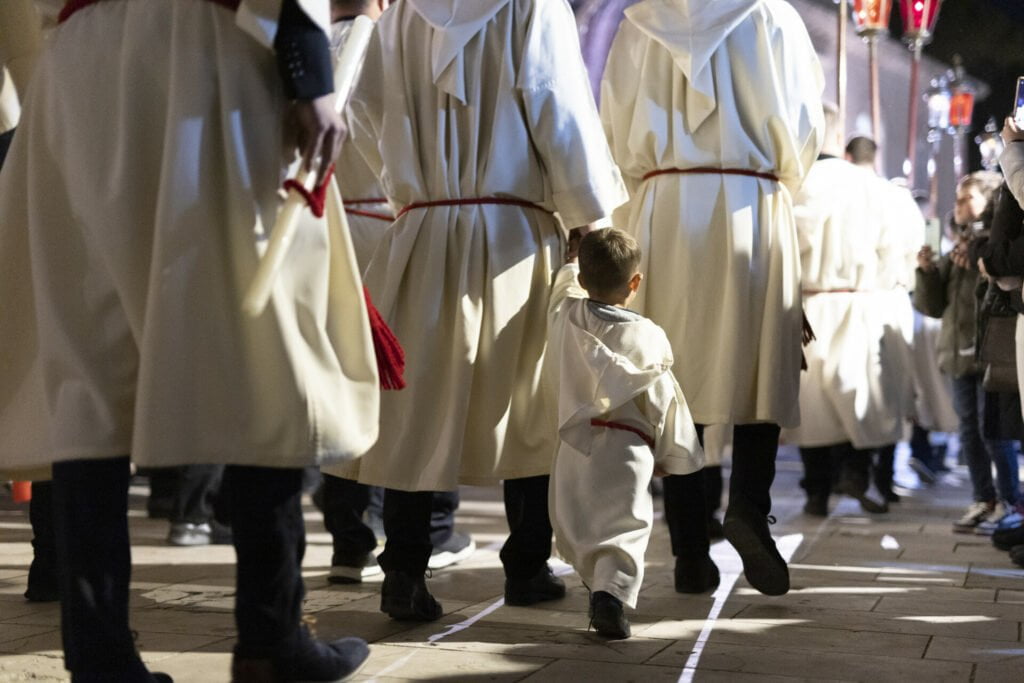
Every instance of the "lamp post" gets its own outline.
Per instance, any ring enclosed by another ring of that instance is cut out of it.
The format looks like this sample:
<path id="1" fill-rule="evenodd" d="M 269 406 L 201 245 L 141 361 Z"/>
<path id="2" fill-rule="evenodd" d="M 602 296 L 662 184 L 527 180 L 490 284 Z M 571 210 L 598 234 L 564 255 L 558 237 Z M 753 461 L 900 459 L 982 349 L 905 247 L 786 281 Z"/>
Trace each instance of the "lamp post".
<path id="1" fill-rule="evenodd" d="M 938 190 L 937 161 L 941 147 L 941 142 L 943 135 L 949 128 L 950 101 L 951 97 L 945 76 L 941 76 L 931 80 L 930 87 L 925 94 L 925 98 L 928 110 L 928 131 L 927 138 L 929 145 L 929 158 L 927 164 L 927 171 L 929 183 L 929 218 L 933 219 L 938 217 Z"/>
<path id="2" fill-rule="evenodd" d="M 882 149 L 878 60 L 878 37 L 888 32 L 888 23 L 892 5 L 892 0 L 854 0 L 854 20 L 857 33 L 864 39 L 868 46 L 869 56 L 869 74 L 872 127 L 872 133 L 877 145 Z"/>
<path id="3" fill-rule="evenodd" d="M 975 142 L 978 146 L 981 155 L 982 165 L 985 170 L 990 171 L 997 171 L 999 166 L 999 159 L 1004 147 L 1000 132 L 999 127 L 994 117 L 990 117 L 984 129 L 984 132 L 975 137 Z"/>
<path id="4" fill-rule="evenodd" d="M 967 82 L 965 73 L 960 56 L 955 54 L 953 61 L 953 67 L 950 80 L 950 99 L 949 122 L 954 134 L 954 172 L 958 182 L 965 174 L 964 169 L 966 156 L 965 143 L 965 135 L 970 127 L 973 114 L 974 100 L 974 91 Z"/>
<path id="5" fill-rule="evenodd" d="M 916 158 L 917 119 L 918 109 L 918 82 L 923 46 L 930 42 L 942 0 L 900 0 L 900 7 L 904 30 L 904 39 L 908 44 L 912 53 L 908 123 L 908 141 L 907 154 L 903 170 L 910 186 L 914 187 L 914 170 Z"/>

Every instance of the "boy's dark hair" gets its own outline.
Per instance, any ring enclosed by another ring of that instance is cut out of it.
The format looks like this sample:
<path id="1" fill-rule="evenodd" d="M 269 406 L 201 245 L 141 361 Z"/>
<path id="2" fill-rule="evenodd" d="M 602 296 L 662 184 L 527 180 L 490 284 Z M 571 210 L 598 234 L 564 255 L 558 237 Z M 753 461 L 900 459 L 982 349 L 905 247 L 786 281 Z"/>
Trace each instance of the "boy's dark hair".
<path id="1" fill-rule="evenodd" d="M 641 251 L 635 239 L 623 231 L 613 228 L 591 231 L 582 239 L 579 249 L 579 260 L 580 274 L 586 289 L 601 294 L 612 293 L 626 286 L 632 276 L 637 272 L 641 258 Z"/>
<path id="2" fill-rule="evenodd" d="M 878 150 L 876 142 L 870 138 L 865 136 L 856 136 L 849 141 L 846 147 L 846 152 L 850 157 L 851 162 L 858 165 L 869 164 L 874 164 Z"/>

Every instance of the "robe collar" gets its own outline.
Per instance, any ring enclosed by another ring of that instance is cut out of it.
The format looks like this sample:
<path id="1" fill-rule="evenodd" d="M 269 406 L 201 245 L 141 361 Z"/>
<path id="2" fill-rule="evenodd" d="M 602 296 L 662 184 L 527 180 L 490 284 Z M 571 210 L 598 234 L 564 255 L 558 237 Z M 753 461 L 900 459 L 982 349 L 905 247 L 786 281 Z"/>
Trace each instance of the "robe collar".
<path id="1" fill-rule="evenodd" d="M 716 108 L 716 96 L 711 64 L 712 56 L 729 34 L 761 4 L 764 0 L 643 0 L 625 10 L 626 18 L 641 31 L 669 51 L 675 64 L 683 72 L 697 96 L 688 108 L 687 117 L 691 131 L 699 126 Z"/>
<path id="2" fill-rule="evenodd" d="M 510 0 L 405 0 L 434 30 L 431 39 L 431 63 L 433 82 L 442 90 L 466 105 L 465 72 L 463 61 L 464 48 Z"/>

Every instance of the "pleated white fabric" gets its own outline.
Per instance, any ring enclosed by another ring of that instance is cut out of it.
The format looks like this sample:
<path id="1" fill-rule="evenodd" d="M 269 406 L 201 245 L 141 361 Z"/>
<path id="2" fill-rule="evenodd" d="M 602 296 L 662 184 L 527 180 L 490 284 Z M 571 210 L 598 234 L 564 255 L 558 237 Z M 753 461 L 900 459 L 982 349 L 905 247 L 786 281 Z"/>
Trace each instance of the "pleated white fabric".
<path id="1" fill-rule="evenodd" d="M 353 139 L 395 207 L 415 202 L 500 196 L 519 198 L 558 212 L 567 227 L 602 219 L 627 198 L 605 141 L 578 46 L 574 17 L 565 0 L 504 0 L 462 10 L 447 0 L 435 3 L 427 16 L 416 11 L 421 3 L 403 2 L 393 5 L 380 20 L 350 107 Z M 406 390 L 383 395 L 381 441 L 348 475 L 372 484 L 407 490 L 450 490 L 460 483 L 479 484 L 549 473 L 557 435 L 545 430 L 547 405 L 539 386 L 547 331 L 546 310 L 553 276 L 562 259 L 563 237 L 555 217 L 541 209 L 496 205 L 422 207 L 401 216 L 386 232 L 367 269 L 366 280 L 376 304 L 406 349 Z"/>
<path id="2" fill-rule="evenodd" d="M 104 1 L 81 11 L 55 30 L 34 75 L 11 154 L 0 181 L 0 320 L 6 339 L 0 350 L 0 462 L 11 466 L 129 454 L 141 465 L 228 463 L 292 467 L 350 458 L 366 450 L 376 439 L 379 389 L 358 274 L 348 239 L 321 220 L 305 219 L 264 315 L 254 320 L 241 314 L 241 299 L 254 274 L 266 229 L 274 222 L 283 172 L 281 126 L 284 103 L 271 53 L 237 27 L 232 12 L 203 0 L 162 2 Z M 333 191 L 329 208 L 337 218 L 341 198 Z"/>
<path id="3" fill-rule="evenodd" d="M 798 249 L 790 201 L 819 152 L 824 127 L 821 98 L 824 82 L 819 62 L 801 19 L 791 6 L 778 0 L 727 0 L 699 3 L 682 0 L 645 0 L 628 9 L 608 59 L 602 90 L 602 116 L 614 155 L 633 193 L 628 208 L 616 213 L 616 224 L 632 231 L 645 252 L 641 268 L 648 277 L 635 305 L 668 333 L 677 359 L 675 370 L 698 424 L 773 422 L 792 427 L 799 423 L 798 397 L 800 365 L 801 309 Z M 735 169 L 774 174 L 780 181 L 733 175 L 660 175 L 644 181 L 645 174 L 661 169 L 699 167 Z"/>

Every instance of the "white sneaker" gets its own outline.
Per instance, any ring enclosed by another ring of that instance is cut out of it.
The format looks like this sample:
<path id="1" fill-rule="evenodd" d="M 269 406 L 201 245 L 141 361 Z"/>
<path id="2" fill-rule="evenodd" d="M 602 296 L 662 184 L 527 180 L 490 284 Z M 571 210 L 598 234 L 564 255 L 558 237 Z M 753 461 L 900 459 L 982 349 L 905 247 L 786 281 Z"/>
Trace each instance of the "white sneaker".
<path id="1" fill-rule="evenodd" d="M 991 515 L 998 504 L 995 500 L 987 502 L 975 502 L 970 505 L 965 513 L 960 519 L 953 523 L 953 531 L 956 533 L 972 533 L 980 523 Z"/>
<path id="2" fill-rule="evenodd" d="M 428 562 L 428 569 L 437 570 L 465 560 L 475 552 L 476 544 L 469 535 L 459 531 L 453 531 L 452 535 L 445 543 L 434 547 Z"/>
<path id="3" fill-rule="evenodd" d="M 198 524 L 188 523 L 172 523 L 167 539 L 169 544 L 179 546 L 192 546 L 209 545 L 211 541 L 211 535 L 212 531 L 210 525 L 205 523 Z"/>
<path id="4" fill-rule="evenodd" d="M 977 525 L 974 529 L 974 534 L 991 536 L 1004 518 L 1013 513 L 1013 510 L 1009 508 L 998 500 L 990 513 L 981 521 Z"/>

